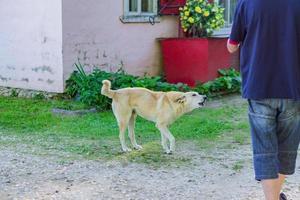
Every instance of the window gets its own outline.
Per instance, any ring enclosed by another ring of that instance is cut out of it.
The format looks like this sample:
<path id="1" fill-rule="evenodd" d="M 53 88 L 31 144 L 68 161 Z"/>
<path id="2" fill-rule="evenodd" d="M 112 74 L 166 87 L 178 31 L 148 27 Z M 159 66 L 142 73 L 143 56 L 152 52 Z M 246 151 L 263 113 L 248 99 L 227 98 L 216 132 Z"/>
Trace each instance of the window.
<path id="1" fill-rule="evenodd" d="M 237 4 L 237 0 L 218 0 L 218 3 L 225 8 L 224 14 L 225 22 L 226 22 L 225 26 L 231 26 L 231 25 L 233 21 L 233 19 L 235 8 Z"/>
<path id="2" fill-rule="evenodd" d="M 157 14 L 157 0 L 124 0 L 124 15 L 121 20 L 124 22 L 149 22 L 149 18 L 156 16 Z M 157 21 L 156 17 L 153 19 Z"/>
<path id="3" fill-rule="evenodd" d="M 218 36 L 218 35 L 222 36 L 227 35 L 229 34 L 231 30 L 231 26 L 233 21 L 233 18 L 235 10 L 237 3 L 238 0 L 216 0 L 216 2 L 220 5 L 225 8 L 224 14 L 225 24 L 224 28 L 220 30 L 215 32 L 214 35 Z"/>

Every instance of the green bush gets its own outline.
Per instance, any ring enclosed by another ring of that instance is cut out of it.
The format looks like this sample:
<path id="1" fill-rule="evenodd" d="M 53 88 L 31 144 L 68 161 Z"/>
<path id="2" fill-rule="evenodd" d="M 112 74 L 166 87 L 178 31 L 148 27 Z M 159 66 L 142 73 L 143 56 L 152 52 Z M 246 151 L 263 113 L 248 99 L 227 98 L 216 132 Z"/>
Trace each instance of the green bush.
<path id="1" fill-rule="evenodd" d="M 241 80 L 240 73 L 235 70 L 232 68 L 228 69 L 221 69 L 218 71 L 220 75 L 221 76 L 217 78 L 213 81 L 210 81 L 203 84 L 201 84 L 196 87 L 196 91 L 207 94 L 209 96 L 213 96 L 224 93 L 230 93 L 239 92 L 240 90 L 241 84 Z"/>
<path id="2" fill-rule="evenodd" d="M 110 80 L 112 83 L 112 89 L 116 89 L 128 87 L 140 87 L 147 88 L 154 91 L 180 91 L 185 92 L 193 90 L 209 96 L 213 96 L 217 94 L 237 92 L 240 90 L 241 81 L 239 73 L 233 69 L 225 70 L 219 70 L 220 77 L 212 81 L 202 84 L 198 84 L 195 88 L 191 88 L 185 84 L 182 83 L 174 84 L 167 83 L 161 76 L 147 77 L 149 76 L 139 77 L 127 74 L 122 70 L 120 70 L 115 73 L 111 73 L 99 70 L 95 70 L 90 74 L 85 73 L 82 65 L 79 62 L 75 64 L 77 71 L 73 72 L 71 76 L 67 81 L 66 86 L 66 94 L 90 106 L 94 106 L 101 110 L 105 110 L 110 108 L 110 99 L 100 94 L 103 80 Z"/>

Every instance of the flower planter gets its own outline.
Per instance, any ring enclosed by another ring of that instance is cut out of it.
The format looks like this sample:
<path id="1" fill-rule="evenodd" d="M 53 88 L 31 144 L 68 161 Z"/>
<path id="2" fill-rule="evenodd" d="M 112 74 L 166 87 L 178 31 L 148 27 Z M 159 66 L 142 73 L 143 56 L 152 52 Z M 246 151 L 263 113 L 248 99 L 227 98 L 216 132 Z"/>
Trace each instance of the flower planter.
<path id="1" fill-rule="evenodd" d="M 185 5 L 186 1 L 187 0 L 159 0 L 160 8 L 160 14 L 165 15 L 178 15 L 179 13 L 179 12 L 178 8 Z"/>
<path id="2" fill-rule="evenodd" d="M 165 39 L 159 39 L 161 46 L 163 58 L 164 71 L 167 81 L 171 83 L 176 83 L 180 82 L 185 83 L 193 87 L 199 82 L 203 83 L 214 79 L 218 77 L 218 69 L 222 69 L 231 67 L 231 58 L 226 48 L 227 38 L 167 38 Z"/>

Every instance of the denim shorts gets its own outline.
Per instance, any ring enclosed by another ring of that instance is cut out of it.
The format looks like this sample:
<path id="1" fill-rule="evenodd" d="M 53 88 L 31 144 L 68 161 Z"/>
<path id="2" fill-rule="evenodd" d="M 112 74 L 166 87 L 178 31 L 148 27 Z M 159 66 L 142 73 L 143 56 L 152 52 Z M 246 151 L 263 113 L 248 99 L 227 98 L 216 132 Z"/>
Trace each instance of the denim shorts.
<path id="1" fill-rule="evenodd" d="M 298 101 L 287 99 L 263 99 L 261 100 L 248 100 L 249 104 L 249 118 L 251 130 L 253 153 L 255 176 L 255 180 L 274 179 L 278 178 L 278 174 L 289 175 L 293 174 L 295 171 L 296 160 L 300 139 L 300 101 Z"/>

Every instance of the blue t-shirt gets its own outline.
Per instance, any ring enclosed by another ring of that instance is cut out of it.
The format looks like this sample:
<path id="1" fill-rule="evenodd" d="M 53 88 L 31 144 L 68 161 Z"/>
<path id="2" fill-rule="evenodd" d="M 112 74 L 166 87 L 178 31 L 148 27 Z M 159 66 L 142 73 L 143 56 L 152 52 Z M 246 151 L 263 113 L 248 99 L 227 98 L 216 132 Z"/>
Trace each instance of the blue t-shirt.
<path id="1" fill-rule="evenodd" d="M 242 76 L 242 92 L 244 98 L 252 99 L 279 98 L 300 100 L 300 0 L 240 0 L 237 6 L 234 18 L 230 40 L 240 43 L 241 52 L 240 55 L 240 68 Z"/>

